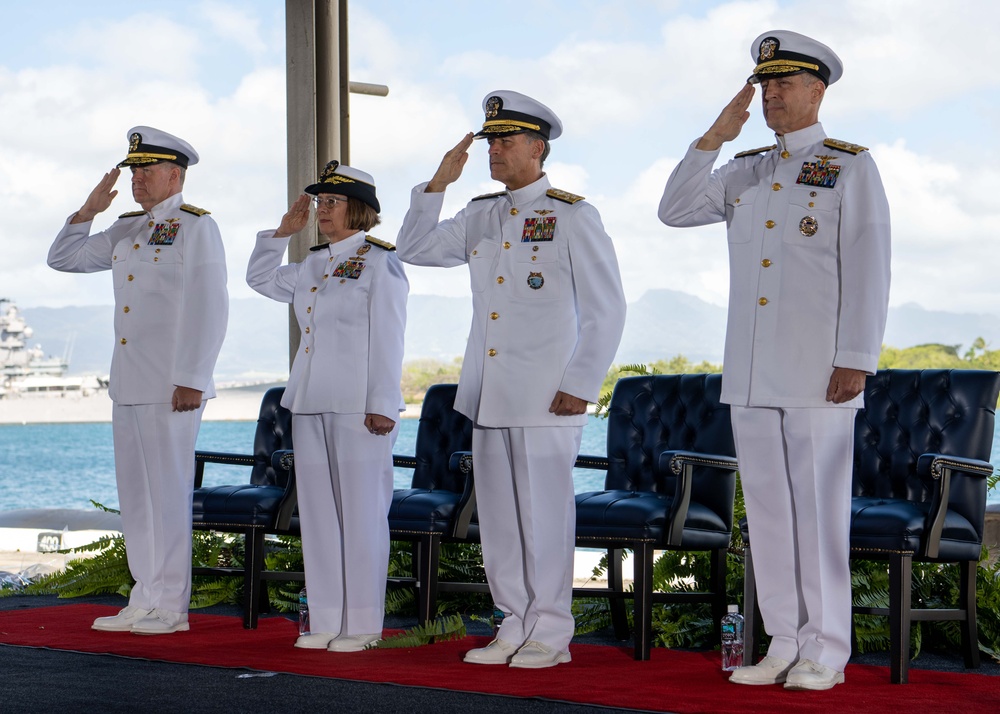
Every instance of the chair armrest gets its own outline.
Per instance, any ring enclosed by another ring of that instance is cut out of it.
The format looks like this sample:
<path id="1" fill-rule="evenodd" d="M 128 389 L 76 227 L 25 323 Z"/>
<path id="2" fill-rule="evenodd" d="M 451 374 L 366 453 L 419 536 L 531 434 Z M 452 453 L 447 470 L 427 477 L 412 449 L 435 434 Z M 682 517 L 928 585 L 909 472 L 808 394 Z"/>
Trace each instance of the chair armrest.
<path id="1" fill-rule="evenodd" d="M 465 475 L 464 488 L 456 508 L 452 536 L 459 539 L 467 538 L 469 527 L 476 505 L 473 456 L 471 451 L 456 451 L 451 454 L 448 467 L 450 471 L 459 472 Z"/>
<path id="2" fill-rule="evenodd" d="M 271 464 L 276 471 L 282 471 L 287 473 L 287 479 L 284 494 L 279 505 L 275 520 L 275 529 L 283 531 L 289 530 L 292 518 L 297 506 L 297 490 L 294 466 L 294 450 L 277 450 L 272 453 Z"/>
<path id="3" fill-rule="evenodd" d="M 933 496 L 925 527 L 927 535 L 924 545 L 924 555 L 929 558 L 935 558 L 939 556 L 941 538 L 950 501 L 952 481 L 953 476 L 962 477 L 985 478 L 993 474 L 994 468 L 991 463 L 976 459 L 933 453 L 925 453 L 918 458 L 916 472 L 921 477 L 934 479 L 937 483 Z"/>
<path id="4" fill-rule="evenodd" d="M 253 455 L 244 455 L 219 452 L 201 451 L 195 451 L 195 473 L 194 488 L 201 488 L 204 474 L 204 468 L 206 463 L 217 463 L 221 464 L 253 466 L 255 462 Z"/>
<path id="5" fill-rule="evenodd" d="M 684 451 L 661 451 L 655 467 L 662 473 L 671 472 L 676 478 L 675 492 L 669 516 L 669 530 L 666 540 L 667 545 L 680 548 L 682 541 L 684 528 L 690 503 L 693 481 L 694 468 L 698 466 L 706 466 L 734 472 L 738 467 L 736 458 L 727 456 L 706 454 Z"/>
<path id="6" fill-rule="evenodd" d="M 417 464 L 415 456 L 401 455 L 393 455 L 393 466 L 395 467 L 415 469 Z"/>
<path id="7" fill-rule="evenodd" d="M 608 458 L 588 455 L 578 455 L 574 465 L 575 468 L 583 468 L 607 471 L 609 466 Z"/>

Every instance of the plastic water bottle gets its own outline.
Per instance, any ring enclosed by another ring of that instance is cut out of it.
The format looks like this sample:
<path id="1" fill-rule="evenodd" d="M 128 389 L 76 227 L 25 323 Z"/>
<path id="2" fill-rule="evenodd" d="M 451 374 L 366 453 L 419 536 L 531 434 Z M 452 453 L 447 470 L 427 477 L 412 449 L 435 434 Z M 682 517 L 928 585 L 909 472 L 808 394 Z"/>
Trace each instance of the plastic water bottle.
<path id="1" fill-rule="evenodd" d="M 505 616 L 504 612 L 498 608 L 494 607 L 492 616 L 493 636 L 495 639 L 498 635 L 499 630 Z"/>
<path id="2" fill-rule="evenodd" d="M 299 607 L 298 611 L 299 617 L 299 624 L 298 629 L 300 635 L 305 635 L 310 633 L 308 604 L 306 587 L 304 587 L 300 590 L 299 597 Z"/>
<path id="3" fill-rule="evenodd" d="M 737 604 L 730 604 L 726 615 L 721 619 L 722 671 L 732 671 L 743 666 L 743 652 L 744 642 L 743 638 L 744 628 L 744 617 L 739 613 Z"/>

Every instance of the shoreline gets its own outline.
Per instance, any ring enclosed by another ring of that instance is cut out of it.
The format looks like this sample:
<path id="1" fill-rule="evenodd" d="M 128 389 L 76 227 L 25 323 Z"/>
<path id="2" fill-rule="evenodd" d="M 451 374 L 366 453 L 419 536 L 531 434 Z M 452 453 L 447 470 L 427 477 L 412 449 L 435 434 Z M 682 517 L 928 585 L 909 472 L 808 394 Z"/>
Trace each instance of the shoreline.
<path id="1" fill-rule="evenodd" d="M 113 403 L 105 390 L 91 396 L 36 396 L 0 399 L 0 425 L 91 423 L 110 423 Z M 217 397 L 207 400 L 202 421 L 257 421 L 262 396 L 269 388 L 280 385 L 270 383 L 247 387 L 217 388 Z M 399 418 L 419 418 L 421 404 L 407 404 Z"/>

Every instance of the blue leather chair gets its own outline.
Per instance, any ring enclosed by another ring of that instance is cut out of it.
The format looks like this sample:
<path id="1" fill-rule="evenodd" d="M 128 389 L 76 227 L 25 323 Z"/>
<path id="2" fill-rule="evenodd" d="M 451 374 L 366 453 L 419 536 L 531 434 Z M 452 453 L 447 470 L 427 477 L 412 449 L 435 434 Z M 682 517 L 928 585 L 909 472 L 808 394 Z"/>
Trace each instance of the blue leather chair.
<path id="1" fill-rule="evenodd" d="M 416 588 L 418 621 L 425 622 L 436 618 L 438 593 L 442 591 L 488 592 L 487 584 L 439 581 L 440 552 L 441 542 L 478 541 L 478 526 L 473 516 L 476 504 L 471 449 L 473 422 L 453 409 L 457 385 L 438 383 L 427 390 L 422 407 L 414 456 L 394 456 L 394 466 L 414 469 L 410 487 L 394 491 L 388 519 L 391 539 L 413 542 L 413 577 L 390 578 L 389 584 Z"/>
<path id="2" fill-rule="evenodd" d="M 987 484 L 985 479 L 994 472 L 989 460 L 992 447 L 1000 373 L 974 370 L 889 370 L 867 378 L 864 410 L 859 411 L 855 422 L 855 444 L 850 543 L 852 559 L 886 561 L 889 573 L 889 607 L 853 607 L 854 614 L 887 615 L 890 620 L 890 676 L 893 683 L 907 682 L 911 624 L 915 621 L 957 620 L 961 622 L 962 646 L 966 668 L 979 667 L 976 612 L 976 569 L 982 551 Z M 912 607 L 912 562 L 956 563 L 960 571 L 960 599 L 956 609 L 919 609 Z M 745 651 L 752 662 L 758 650 L 759 612 L 757 608 L 749 535 L 744 524 L 742 530 L 746 545 L 745 610 L 748 614 L 745 632 Z"/>
<path id="3" fill-rule="evenodd" d="M 246 547 L 243 567 L 208 566 L 192 568 L 195 575 L 238 575 L 244 577 L 244 628 L 256 629 L 260 610 L 269 610 L 265 579 L 304 580 L 302 572 L 266 572 L 264 565 L 266 535 L 299 535 L 295 480 L 292 454 L 291 413 L 279 404 L 285 388 L 279 387 L 268 390 L 262 398 L 252 455 L 244 455 L 203 451 L 195 452 L 196 468 L 192 518 L 194 529 L 241 534 Z M 211 463 L 246 465 L 251 468 L 249 482 L 236 485 L 202 487 L 205 465 Z"/>
<path id="4" fill-rule="evenodd" d="M 709 602 L 716 629 L 727 608 L 725 583 L 726 557 L 732 534 L 737 467 L 728 405 L 720 404 L 721 374 L 630 376 L 617 381 L 608 410 L 607 458 L 581 457 L 577 466 L 607 469 L 604 490 L 576 495 L 576 546 L 608 549 L 609 589 L 582 588 L 574 590 L 574 597 L 610 597 L 612 606 L 612 620 L 620 637 L 625 620 L 622 599 L 634 596 L 634 631 L 635 659 L 646 660 L 650 657 L 653 603 Z M 711 583 L 707 592 L 653 592 L 653 566 L 655 550 L 709 551 L 711 555 Z M 624 547 L 634 551 L 633 593 L 624 592 L 621 582 L 620 553 Z"/>

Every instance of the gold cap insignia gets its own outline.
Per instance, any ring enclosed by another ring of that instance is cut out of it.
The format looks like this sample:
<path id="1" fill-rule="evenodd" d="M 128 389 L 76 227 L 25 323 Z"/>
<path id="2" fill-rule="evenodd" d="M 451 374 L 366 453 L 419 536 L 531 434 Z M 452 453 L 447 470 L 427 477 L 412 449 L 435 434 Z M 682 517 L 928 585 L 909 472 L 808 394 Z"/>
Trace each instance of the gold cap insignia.
<path id="1" fill-rule="evenodd" d="M 764 38 L 759 47 L 759 57 L 758 62 L 761 62 L 773 59 L 779 46 L 778 41 L 774 38 Z"/>
<path id="2" fill-rule="evenodd" d="M 129 138 L 129 152 L 136 152 L 142 140 L 141 134 L 137 132 L 131 134 Z"/>
<path id="3" fill-rule="evenodd" d="M 502 99 L 497 96 L 492 96 L 486 101 L 485 115 L 487 119 L 495 118 L 502 107 Z"/>

